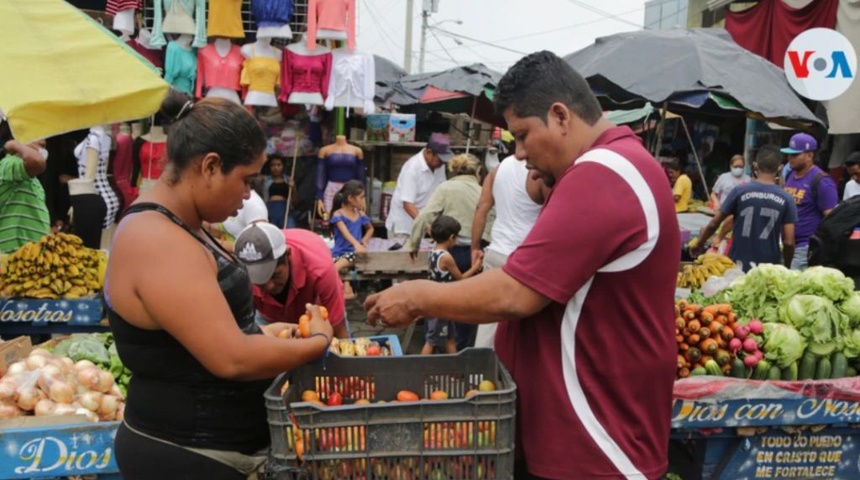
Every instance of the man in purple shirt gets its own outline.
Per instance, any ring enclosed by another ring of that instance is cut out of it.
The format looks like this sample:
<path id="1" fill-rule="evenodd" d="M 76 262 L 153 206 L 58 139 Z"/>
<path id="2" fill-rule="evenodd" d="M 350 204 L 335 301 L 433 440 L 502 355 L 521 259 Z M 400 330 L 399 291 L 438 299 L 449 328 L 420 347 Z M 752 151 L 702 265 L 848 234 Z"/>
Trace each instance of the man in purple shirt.
<path id="1" fill-rule="evenodd" d="M 838 203 L 838 193 L 835 183 L 829 175 L 814 164 L 815 152 L 817 148 L 817 141 L 810 134 L 799 133 L 792 136 L 788 147 L 781 149 L 782 153 L 786 154 L 791 171 L 785 178 L 785 191 L 795 198 L 797 209 L 797 222 L 795 231 L 796 247 L 791 266 L 793 270 L 804 270 L 808 264 L 808 250 L 809 238 L 814 234 L 822 220 Z"/>

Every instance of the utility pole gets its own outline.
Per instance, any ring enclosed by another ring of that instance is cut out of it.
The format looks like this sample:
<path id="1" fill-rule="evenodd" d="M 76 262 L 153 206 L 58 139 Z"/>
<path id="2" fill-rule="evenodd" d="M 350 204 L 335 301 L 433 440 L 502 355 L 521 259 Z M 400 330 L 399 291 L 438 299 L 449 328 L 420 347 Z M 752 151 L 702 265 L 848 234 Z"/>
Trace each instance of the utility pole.
<path id="1" fill-rule="evenodd" d="M 428 22 L 429 14 L 428 10 L 422 9 L 422 14 L 421 37 L 420 42 L 419 65 L 419 73 L 424 73 L 425 60 L 426 38 L 428 26 Z"/>
<path id="2" fill-rule="evenodd" d="M 412 52 L 413 29 L 413 12 L 414 0 L 407 0 L 406 7 L 406 33 L 405 40 L 404 63 L 404 68 L 408 74 L 412 74 L 412 58 L 413 50 Z"/>

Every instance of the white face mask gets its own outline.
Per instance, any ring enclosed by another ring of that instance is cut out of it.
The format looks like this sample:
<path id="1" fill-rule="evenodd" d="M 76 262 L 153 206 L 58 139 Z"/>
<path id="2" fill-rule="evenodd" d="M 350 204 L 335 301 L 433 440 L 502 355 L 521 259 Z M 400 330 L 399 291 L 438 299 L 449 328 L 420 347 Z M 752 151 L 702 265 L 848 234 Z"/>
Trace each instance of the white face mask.
<path id="1" fill-rule="evenodd" d="M 47 149 L 41 147 L 37 149 L 41 156 L 47 161 L 49 153 Z"/>
<path id="2" fill-rule="evenodd" d="M 744 169 L 741 167 L 732 167 L 731 170 L 732 175 L 736 177 L 740 177 L 743 175 Z"/>

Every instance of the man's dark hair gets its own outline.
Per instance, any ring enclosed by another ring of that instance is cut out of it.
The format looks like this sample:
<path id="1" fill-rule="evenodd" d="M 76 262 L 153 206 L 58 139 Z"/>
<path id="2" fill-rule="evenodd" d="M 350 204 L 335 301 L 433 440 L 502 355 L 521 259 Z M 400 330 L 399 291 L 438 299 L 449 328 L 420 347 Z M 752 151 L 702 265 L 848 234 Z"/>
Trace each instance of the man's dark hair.
<path id="1" fill-rule="evenodd" d="M 680 172 L 681 168 L 680 163 L 676 160 L 674 160 L 669 162 L 665 163 L 665 168 L 668 170 L 676 171 Z"/>
<path id="2" fill-rule="evenodd" d="M 774 145 L 764 145 L 757 152 L 755 160 L 758 170 L 763 173 L 774 174 L 779 171 L 783 160 L 782 155 L 778 147 Z"/>
<path id="3" fill-rule="evenodd" d="M 446 215 L 441 215 L 431 224 L 431 238 L 438 243 L 446 241 L 453 235 L 458 235 L 461 229 L 460 223 L 455 219 Z"/>
<path id="4" fill-rule="evenodd" d="M 553 103 L 560 102 L 564 104 L 575 114 L 589 125 L 593 125 L 602 117 L 602 109 L 584 78 L 562 59 L 550 51 L 541 51 L 524 57 L 508 70 L 499 83 L 494 95 L 494 103 L 497 113 L 501 115 L 511 107 L 516 116 L 521 118 L 534 116 L 539 118 L 546 123 L 548 111 Z"/>
<path id="5" fill-rule="evenodd" d="M 860 165 L 860 151 L 856 151 L 849 154 L 845 162 L 845 167 Z"/>

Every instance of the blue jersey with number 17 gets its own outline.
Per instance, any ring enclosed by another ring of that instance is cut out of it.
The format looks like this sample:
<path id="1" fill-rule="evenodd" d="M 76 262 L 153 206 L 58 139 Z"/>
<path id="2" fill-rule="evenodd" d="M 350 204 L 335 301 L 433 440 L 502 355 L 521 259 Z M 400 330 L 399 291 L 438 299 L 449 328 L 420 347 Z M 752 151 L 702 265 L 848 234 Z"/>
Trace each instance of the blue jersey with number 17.
<path id="1" fill-rule="evenodd" d="M 721 206 L 722 214 L 734 216 L 731 248 L 729 254 L 730 259 L 742 262 L 744 271 L 751 269 L 754 264 L 769 263 L 780 264 L 782 258 L 780 252 L 780 238 L 784 225 L 797 223 L 797 211 L 795 202 L 792 196 L 776 185 L 763 184 L 755 181 L 733 189 Z"/>

